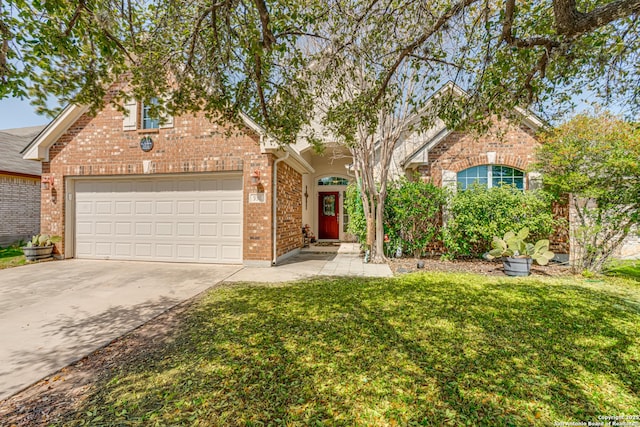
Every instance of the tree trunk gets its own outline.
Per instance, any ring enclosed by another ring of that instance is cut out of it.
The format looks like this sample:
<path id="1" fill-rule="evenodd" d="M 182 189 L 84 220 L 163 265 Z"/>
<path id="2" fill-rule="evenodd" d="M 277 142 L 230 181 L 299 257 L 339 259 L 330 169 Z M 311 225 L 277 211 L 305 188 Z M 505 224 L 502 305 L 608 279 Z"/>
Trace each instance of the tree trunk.
<path id="1" fill-rule="evenodd" d="M 379 194 L 376 206 L 375 213 L 375 223 L 376 227 L 375 232 L 375 243 L 374 247 L 375 249 L 372 253 L 371 261 L 374 263 L 383 263 L 387 260 L 384 255 L 384 226 L 383 222 L 384 218 L 384 194 Z"/>

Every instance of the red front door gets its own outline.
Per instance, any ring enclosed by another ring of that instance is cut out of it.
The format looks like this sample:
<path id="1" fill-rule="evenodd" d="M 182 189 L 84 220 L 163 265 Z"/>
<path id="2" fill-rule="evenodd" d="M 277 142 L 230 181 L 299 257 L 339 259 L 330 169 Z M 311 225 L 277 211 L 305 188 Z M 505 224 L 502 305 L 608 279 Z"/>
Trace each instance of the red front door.
<path id="1" fill-rule="evenodd" d="M 338 222 L 339 210 L 339 192 L 319 192 L 319 228 L 318 239 L 328 239 L 339 240 L 339 226 Z"/>

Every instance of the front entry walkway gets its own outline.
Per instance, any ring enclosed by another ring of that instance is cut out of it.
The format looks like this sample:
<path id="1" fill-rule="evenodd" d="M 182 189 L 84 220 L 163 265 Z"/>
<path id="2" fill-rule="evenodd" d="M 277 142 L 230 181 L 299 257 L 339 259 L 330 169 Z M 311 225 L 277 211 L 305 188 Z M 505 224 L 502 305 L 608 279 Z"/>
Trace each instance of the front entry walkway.
<path id="1" fill-rule="evenodd" d="M 393 277 L 392 271 L 387 264 L 365 264 L 359 250 L 359 245 L 355 243 L 342 243 L 337 245 L 317 246 L 303 249 L 301 253 L 272 268 L 267 271 L 263 268 L 245 268 L 225 280 L 227 282 L 248 282 L 252 281 L 269 282 L 280 282 L 291 281 L 319 275 L 332 276 L 386 277 Z"/>

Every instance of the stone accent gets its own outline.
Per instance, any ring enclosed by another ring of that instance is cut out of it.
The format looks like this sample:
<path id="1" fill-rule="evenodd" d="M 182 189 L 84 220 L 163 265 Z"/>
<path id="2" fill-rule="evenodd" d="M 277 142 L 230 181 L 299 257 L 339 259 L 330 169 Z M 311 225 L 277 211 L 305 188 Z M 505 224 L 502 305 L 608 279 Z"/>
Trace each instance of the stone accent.
<path id="1" fill-rule="evenodd" d="M 7 246 L 17 241 L 30 239 L 34 234 L 38 234 L 40 230 L 40 178 L 15 175 L 10 175 L 0 174 L 0 246 Z"/>
<path id="2" fill-rule="evenodd" d="M 93 117 L 86 113 L 62 135 L 49 151 L 50 161 L 43 163 L 43 177 L 50 176 L 54 180 L 51 189 L 42 191 L 42 232 L 65 236 L 65 177 L 133 176 L 210 173 L 215 172 L 242 172 L 244 191 L 243 214 L 243 259 L 249 261 L 270 261 L 272 257 L 272 208 L 270 195 L 273 155 L 260 153 L 259 136 L 248 128 L 214 122 L 202 113 L 187 114 L 173 118 L 173 127 L 148 130 L 123 130 L 123 113 L 108 103 L 108 98 L 106 106 Z M 261 174 L 261 183 L 267 194 L 265 203 L 248 203 L 249 193 L 257 192 L 255 186 L 251 184 L 251 172 L 258 169 Z M 154 147 L 150 152 L 144 152 L 140 147 L 140 139 L 146 136 L 152 137 Z M 64 240 L 57 245 L 56 252 L 64 254 Z"/>
<path id="3" fill-rule="evenodd" d="M 278 170 L 277 219 L 277 256 L 279 257 L 303 246 L 302 227 L 302 176 L 290 166 L 286 164 L 279 163 Z"/>

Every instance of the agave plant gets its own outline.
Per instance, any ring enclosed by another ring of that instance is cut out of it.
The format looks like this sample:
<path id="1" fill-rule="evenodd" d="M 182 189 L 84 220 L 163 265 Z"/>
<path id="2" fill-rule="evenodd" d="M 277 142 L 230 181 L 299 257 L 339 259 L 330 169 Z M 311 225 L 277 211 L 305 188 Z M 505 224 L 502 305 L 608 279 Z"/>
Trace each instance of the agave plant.
<path id="1" fill-rule="evenodd" d="M 554 253 L 549 250 L 549 240 L 545 239 L 537 241 L 534 245 L 525 241 L 529 234 L 529 228 L 524 228 L 517 233 L 510 231 L 504 234 L 504 238 L 494 237 L 491 245 L 492 249 L 487 256 L 488 259 L 492 259 L 502 257 L 531 258 L 540 265 L 546 265 L 554 257 Z"/>
<path id="2" fill-rule="evenodd" d="M 51 236 L 47 234 L 38 234 L 33 236 L 31 240 L 27 243 L 26 247 L 37 247 L 50 246 L 55 243 L 61 242 L 61 236 Z"/>

